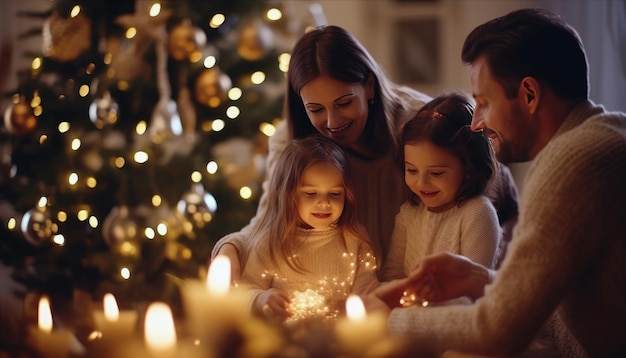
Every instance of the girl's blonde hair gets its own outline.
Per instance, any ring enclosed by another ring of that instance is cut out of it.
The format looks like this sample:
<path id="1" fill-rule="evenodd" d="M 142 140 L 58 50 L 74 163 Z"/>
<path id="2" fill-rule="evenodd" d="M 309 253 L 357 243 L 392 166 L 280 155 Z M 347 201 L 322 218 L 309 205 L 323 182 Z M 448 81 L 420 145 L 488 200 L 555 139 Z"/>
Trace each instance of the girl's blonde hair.
<path id="1" fill-rule="evenodd" d="M 342 229 L 345 244 L 346 237 L 353 236 L 370 244 L 368 237 L 362 226 L 358 223 L 356 200 L 350 176 L 347 158 L 339 146 L 332 141 L 320 135 L 316 135 L 305 138 L 292 140 L 278 160 L 267 193 L 267 204 L 268 210 L 264 212 L 252 233 L 252 239 L 255 244 L 269 243 L 271 258 L 274 264 L 281 261 L 287 262 L 292 269 L 299 271 L 304 271 L 297 259 L 297 252 L 298 248 L 294 239 L 303 223 L 298 214 L 297 201 L 297 191 L 305 171 L 310 167 L 317 164 L 328 163 L 334 166 L 342 173 L 345 190 L 345 201 L 343 211 L 336 223 L 337 227 Z"/>

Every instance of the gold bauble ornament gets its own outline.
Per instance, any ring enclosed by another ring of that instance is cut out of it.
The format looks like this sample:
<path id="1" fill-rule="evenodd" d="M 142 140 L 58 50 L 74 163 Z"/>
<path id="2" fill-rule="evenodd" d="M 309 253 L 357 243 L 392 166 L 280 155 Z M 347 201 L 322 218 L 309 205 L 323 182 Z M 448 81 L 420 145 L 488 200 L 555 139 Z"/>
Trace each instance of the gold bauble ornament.
<path id="1" fill-rule="evenodd" d="M 258 61 L 267 55 L 270 51 L 274 42 L 272 30 L 263 22 L 259 20 L 253 20 L 243 25 L 238 33 L 237 52 L 243 59 L 250 61 Z"/>
<path id="2" fill-rule="evenodd" d="M 11 134 L 21 136 L 31 133 L 37 127 L 37 120 L 33 113 L 32 109 L 25 101 L 19 101 L 19 102 L 12 104 L 5 110 L 4 119 L 5 126 Z"/>
<path id="3" fill-rule="evenodd" d="M 206 34 L 201 29 L 186 22 L 182 22 L 171 29 L 169 33 L 168 42 L 168 51 L 170 56 L 175 60 L 180 61 L 189 59 L 191 55 L 199 50 L 206 42 Z"/>
<path id="4" fill-rule="evenodd" d="M 86 50 L 91 46 L 91 21 L 86 17 L 81 14 L 66 19 L 54 12 L 45 22 L 43 26 L 43 34 L 42 49 L 45 56 L 60 62 L 68 62 L 76 59 Z"/>
<path id="5" fill-rule="evenodd" d="M 199 74 L 195 81 L 194 88 L 194 97 L 198 103 L 204 106 L 215 108 L 219 106 L 222 101 L 226 100 L 228 92 L 232 86 L 232 82 L 229 76 L 218 69 L 214 67 L 203 71 Z"/>

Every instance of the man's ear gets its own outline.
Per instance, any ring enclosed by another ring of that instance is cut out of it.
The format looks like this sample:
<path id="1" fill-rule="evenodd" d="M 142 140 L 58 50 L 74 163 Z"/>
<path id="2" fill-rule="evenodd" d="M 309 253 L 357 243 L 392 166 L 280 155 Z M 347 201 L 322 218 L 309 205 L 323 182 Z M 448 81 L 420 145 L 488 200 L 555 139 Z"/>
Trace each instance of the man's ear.
<path id="1" fill-rule="evenodd" d="M 535 78 L 531 77 L 524 77 L 520 84 L 519 92 L 522 97 L 525 104 L 527 108 L 529 113 L 534 114 L 539 104 L 541 89 L 538 82 Z"/>

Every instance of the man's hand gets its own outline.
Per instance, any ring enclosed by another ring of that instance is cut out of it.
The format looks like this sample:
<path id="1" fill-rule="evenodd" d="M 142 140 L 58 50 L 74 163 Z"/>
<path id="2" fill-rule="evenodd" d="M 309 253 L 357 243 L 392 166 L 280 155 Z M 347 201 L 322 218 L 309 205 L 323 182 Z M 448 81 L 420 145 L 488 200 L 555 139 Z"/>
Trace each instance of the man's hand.
<path id="1" fill-rule="evenodd" d="M 463 296 L 468 296 L 474 300 L 476 300 L 484 294 L 484 287 L 490 283 L 490 270 L 481 265 L 475 263 L 463 256 L 444 252 L 425 257 L 418 262 L 408 278 L 416 294 L 425 300 L 434 302 L 443 301 Z"/>

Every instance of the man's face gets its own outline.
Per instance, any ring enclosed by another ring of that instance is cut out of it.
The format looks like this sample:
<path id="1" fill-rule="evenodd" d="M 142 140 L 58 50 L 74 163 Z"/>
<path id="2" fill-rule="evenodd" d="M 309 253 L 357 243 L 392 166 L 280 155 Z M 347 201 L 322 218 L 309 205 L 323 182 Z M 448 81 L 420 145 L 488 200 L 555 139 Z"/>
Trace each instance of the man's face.
<path id="1" fill-rule="evenodd" d="M 470 64 L 470 78 L 472 93 L 476 102 L 476 106 L 471 127 L 475 131 L 482 130 L 485 136 L 491 140 L 498 160 L 503 163 L 524 162 L 532 159 L 530 154 L 532 146 L 536 140 L 537 133 L 534 129 L 527 113 L 524 96 L 520 94 L 513 98 L 507 98 L 503 87 L 492 75 L 484 56 L 480 56 Z"/>

